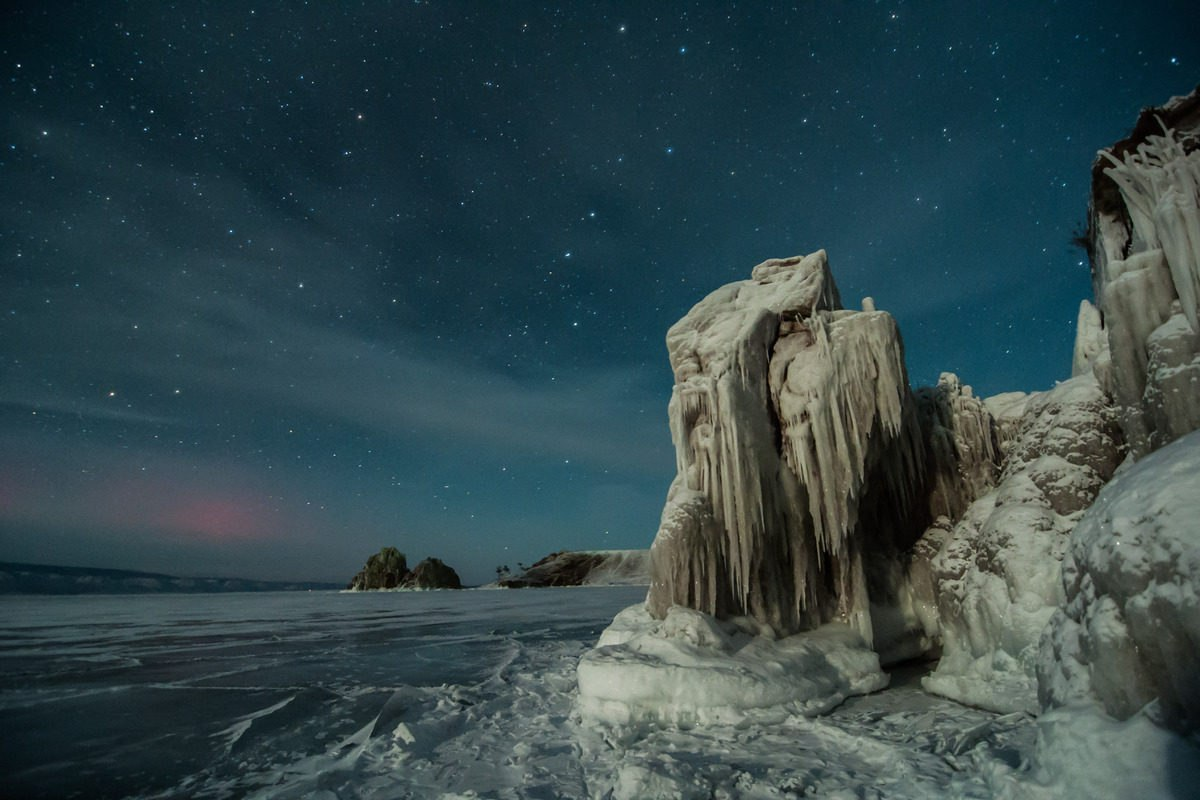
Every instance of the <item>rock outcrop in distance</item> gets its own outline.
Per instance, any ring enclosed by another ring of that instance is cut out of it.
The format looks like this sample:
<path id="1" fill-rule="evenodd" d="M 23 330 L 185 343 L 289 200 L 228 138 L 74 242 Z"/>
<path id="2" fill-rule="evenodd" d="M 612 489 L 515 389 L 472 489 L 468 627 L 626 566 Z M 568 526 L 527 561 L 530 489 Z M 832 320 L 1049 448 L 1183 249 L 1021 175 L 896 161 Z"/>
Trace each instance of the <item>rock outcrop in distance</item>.
<path id="1" fill-rule="evenodd" d="M 1043 713 L 1089 701 L 1110 720 L 1137 715 L 1186 735 L 1200 729 L 1200 541 L 1191 507 L 1199 495 L 1200 409 L 1200 90 L 1143 113 L 1132 136 L 1100 154 L 1095 165 L 1087 241 L 1096 302 L 1082 301 L 1071 378 L 1048 391 L 980 399 L 953 374 L 944 374 L 937 386 L 910 391 L 897 324 L 868 298 L 859 311 L 843 309 L 824 252 L 763 262 L 746 279 L 713 292 L 668 331 L 667 346 L 675 381 L 668 414 L 678 464 L 651 552 L 651 586 L 644 609 L 622 615 L 580 667 L 581 707 L 611 721 L 654 714 L 650 699 L 623 700 L 622 676 L 660 666 L 692 675 L 729 668 L 753 634 L 779 643 L 755 646 L 782 660 L 794 635 L 812 637 L 857 666 L 819 691 L 841 696 L 871 682 L 851 639 L 829 633 L 848 629 L 884 663 L 921 656 L 941 658 L 925 689 L 999 711 Z M 795 687 L 788 702 L 804 706 L 808 689 Z"/>
<path id="2" fill-rule="evenodd" d="M 395 547 L 384 547 L 377 553 L 369 557 L 364 567 L 356 574 L 347 587 L 351 591 L 404 589 L 408 590 L 461 589 L 462 585 L 458 575 L 454 570 L 439 559 L 427 558 L 410 571 L 407 566 L 406 556 Z"/>
<path id="3" fill-rule="evenodd" d="M 606 550 L 602 551 L 559 551 L 548 555 L 524 570 L 518 575 L 499 578 L 497 585 L 504 588 L 522 588 L 621 585 L 637 586 L 650 584 L 649 550 Z"/>

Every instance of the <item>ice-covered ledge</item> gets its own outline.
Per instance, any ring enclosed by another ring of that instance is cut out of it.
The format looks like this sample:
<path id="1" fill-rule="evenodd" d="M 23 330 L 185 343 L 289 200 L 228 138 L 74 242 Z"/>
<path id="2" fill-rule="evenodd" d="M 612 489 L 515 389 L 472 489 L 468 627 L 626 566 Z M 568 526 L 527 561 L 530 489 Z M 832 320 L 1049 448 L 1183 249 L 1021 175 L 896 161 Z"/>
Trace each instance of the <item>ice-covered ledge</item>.
<path id="1" fill-rule="evenodd" d="M 662 620 L 652 618 L 642 603 L 621 611 L 601 637 L 596 648 L 584 655 L 578 667 L 579 711 L 588 720 L 635 732 L 645 726 L 735 724 L 751 718 L 764 723 L 795 714 L 810 716 L 827 712 L 849 697 L 886 688 L 889 677 L 881 671 L 878 657 L 858 634 L 843 624 L 833 623 L 808 632 L 776 639 L 768 628 L 744 617 L 724 621 L 681 606 L 673 606 Z"/>

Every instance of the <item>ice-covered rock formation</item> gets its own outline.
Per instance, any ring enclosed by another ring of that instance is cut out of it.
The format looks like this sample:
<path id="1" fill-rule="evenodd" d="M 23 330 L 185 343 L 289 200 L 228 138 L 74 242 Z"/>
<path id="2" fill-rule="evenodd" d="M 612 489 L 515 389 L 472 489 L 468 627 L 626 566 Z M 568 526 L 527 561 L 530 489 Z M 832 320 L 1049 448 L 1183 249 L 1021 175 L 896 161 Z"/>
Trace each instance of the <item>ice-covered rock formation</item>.
<path id="1" fill-rule="evenodd" d="M 929 478 L 928 501 L 931 514 L 957 520 L 972 501 L 995 484 L 1000 462 L 1000 448 L 993 418 L 983 400 L 975 397 L 970 386 L 963 386 L 954 373 L 942 373 L 937 386 L 918 389 L 915 393 L 920 411 L 922 437 L 926 443 Z"/>
<path id="2" fill-rule="evenodd" d="M 933 528 L 930 533 L 946 540 L 931 562 L 943 651 L 937 669 L 923 681 L 928 690 L 977 706 L 1002 711 L 1037 710 L 1035 660 L 1040 633 L 1054 611 L 1063 602 L 1059 565 L 1075 522 L 1119 463 L 1121 440 L 1107 399 L 1090 373 L 1073 379 L 1047 392 L 1025 398 L 1017 434 L 1009 444 L 999 483 L 974 502 L 948 536 Z"/>
<path id="3" fill-rule="evenodd" d="M 1052 708 L 1080 700 L 1098 700 L 1108 714 L 1119 720 L 1127 719 L 1155 699 L 1162 718 L 1184 732 L 1200 730 L 1200 593 L 1200 434 L 1198 430 L 1145 458 L 1113 480 L 1083 516 L 1074 533 L 1062 567 L 1066 601 L 1043 635 L 1038 673 L 1042 704 Z"/>
<path id="4" fill-rule="evenodd" d="M 868 559 L 909 546 L 916 537 L 909 512 L 923 484 L 923 445 L 907 381 L 901 341 L 893 318 L 882 311 L 843 311 L 823 250 L 807 256 L 765 261 L 754 268 L 751 279 L 723 286 L 699 303 L 667 333 L 668 350 L 676 381 L 668 411 L 678 467 L 652 550 L 652 583 L 647 604 L 651 615 L 663 619 L 675 604 L 721 617 L 750 616 L 782 635 L 838 621 L 872 641 Z"/>
<path id="5" fill-rule="evenodd" d="M 1200 731 L 1200 505 L 1200 399 L 1200 90 L 1143 114 L 1132 136 L 1105 153 L 1095 168 L 1088 240 L 1096 297 L 1080 306 L 1071 378 L 1045 393 L 1007 393 L 982 401 L 949 373 L 933 388 L 908 391 L 901 340 L 892 319 L 867 300 L 858 312 L 842 309 L 823 253 L 762 263 L 747 280 L 716 290 L 670 330 L 667 343 L 676 380 L 669 413 L 678 466 L 651 554 L 652 582 L 647 604 L 622 614 L 580 666 L 580 708 L 603 719 L 694 721 L 776 704 L 809 709 L 875 681 L 862 653 L 870 646 L 880 662 L 941 653 L 924 688 L 984 709 L 1045 713 L 1035 781 L 1054 788 L 1073 758 L 1127 737 L 1113 763 L 1126 773 L 1142 759 L 1168 759 L 1186 775 L 1200 775 L 1194 736 Z M 822 683 L 803 680 L 819 660 L 787 656 L 831 643 L 851 672 Z M 1132 794 L 1162 783 L 1110 772 L 1075 776 L 1090 787 L 1123 786 Z"/>
<path id="6" fill-rule="evenodd" d="M 1200 257 L 1200 87 L 1190 95 L 1143 112 L 1131 136 L 1100 156 L 1094 169 L 1090 230 L 1090 251 L 1104 338 L 1088 365 L 1115 395 L 1133 463 L 1106 486 L 1073 531 L 1062 569 L 1065 602 L 1042 633 L 1037 670 L 1042 711 L 1034 776 L 1048 786 L 1074 783 L 1075 777 L 1088 778 L 1097 789 L 1125 796 L 1191 796 L 1200 780 L 1200 755 L 1193 738 L 1200 729 L 1200 463 L 1200 333 L 1197 314 Z M 1088 776 L 1071 774 L 1084 748 L 1104 755 L 1089 761 Z M 1161 785 L 1140 786 L 1151 778 Z"/>
<path id="7" fill-rule="evenodd" d="M 1073 527 L 1123 456 L 1123 443 L 1135 459 L 1200 426 L 1200 338 L 1196 333 L 1197 278 L 1200 274 L 1200 151 L 1196 150 L 1195 130 L 1200 124 L 1200 100 L 1194 95 L 1143 113 L 1133 136 L 1101 154 L 1095 169 L 1089 235 L 1097 305 L 1081 302 L 1072 369 L 1075 378 L 1046 394 L 1011 404 L 992 404 L 1004 459 L 1000 485 L 973 505 L 933 561 L 943 650 L 937 670 L 924 682 L 927 689 L 989 708 L 1036 710 L 1034 669 L 1038 638 L 1047 621 L 1064 600 L 1060 565 Z M 1017 409 L 1022 411 L 1015 439 L 1011 422 Z M 1115 415 L 1105 410 L 1110 396 L 1116 407 Z M 1076 590 L 1068 576 L 1067 596 Z"/>
<path id="8" fill-rule="evenodd" d="M 1200 426 L 1200 282 L 1200 149 L 1196 138 L 1200 129 L 1200 94 L 1194 92 L 1157 108 L 1144 110 L 1131 136 L 1101 153 L 1093 169 L 1093 192 L 1089 217 L 1089 234 L 1095 295 L 1102 317 L 1107 353 L 1095 352 L 1094 321 L 1081 331 L 1076 350 L 1076 369 L 1082 356 L 1095 365 L 1096 374 L 1115 397 L 1132 454 L 1137 458 Z"/>
<path id="9" fill-rule="evenodd" d="M 921 436 L 925 449 L 926 480 L 921 506 L 914 507 L 913 519 L 933 519 L 931 526 L 910 549 L 873 562 L 874 586 L 884 588 L 873 592 L 870 604 L 875 646 L 884 665 L 920 657 L 935 657 L 940 653 L 941 629 L 938 608 L 939 585 L 933 561 L 951 536 L 954 525 L 973 502 L 995 484 L 1008 429 L 1001 429 L 986 404 L 952 373 L 942 373 L 936 387 L 923 387 L 914 392 L 920 421 Z"/>

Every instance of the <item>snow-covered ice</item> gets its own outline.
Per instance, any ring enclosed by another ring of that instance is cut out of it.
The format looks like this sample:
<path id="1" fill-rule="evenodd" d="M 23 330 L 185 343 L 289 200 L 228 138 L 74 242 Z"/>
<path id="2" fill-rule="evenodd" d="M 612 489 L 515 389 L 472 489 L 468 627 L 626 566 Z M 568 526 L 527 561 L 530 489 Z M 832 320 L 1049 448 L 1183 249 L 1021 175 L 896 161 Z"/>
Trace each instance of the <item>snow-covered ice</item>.
<path id="1" fill-rule="evenodd" d="M 360 798 L 488 797 L 495 798 L 798 797 L 990 797 L 1019 784 L 1019 766 L 1034 744 L 1034 726 L 1026 715 L 998 716 L 923 693 L 914 669 L 895 673 L 888 690 L 847 700 L 825 716 L 780 715 L 769 725 L 660 726 L 629 737 L 584 720 L 577 710 L 576 666 L 616 612 L 644 597 L 645 588 L 608 587 L 477 592 L 337 593 L 107 597 L 4 597 L 0 599 L 0 766 L 4 795 L 21 797 Z"/>

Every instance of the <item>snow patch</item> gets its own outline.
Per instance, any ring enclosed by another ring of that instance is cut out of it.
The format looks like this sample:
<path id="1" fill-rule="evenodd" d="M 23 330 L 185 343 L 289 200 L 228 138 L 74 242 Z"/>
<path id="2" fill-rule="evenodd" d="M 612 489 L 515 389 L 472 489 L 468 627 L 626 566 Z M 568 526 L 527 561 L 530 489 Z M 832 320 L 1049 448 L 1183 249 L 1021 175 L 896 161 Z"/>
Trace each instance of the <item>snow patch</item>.
<path id="1" fill-rule="evenodd" d="M 1052 710 L 1038 719 L 1037 754 L 1032 774 L 1020 786 L 1019 797 L 1073 800 L 1092 800 L 1096 798 L 1193 798 L 1200 783 L 1200 751 L 1186 741 L 1155 725 L 1146 712 L 1140 712 L 1124 721 L 1113 720 L 1093 705 Z"/>

